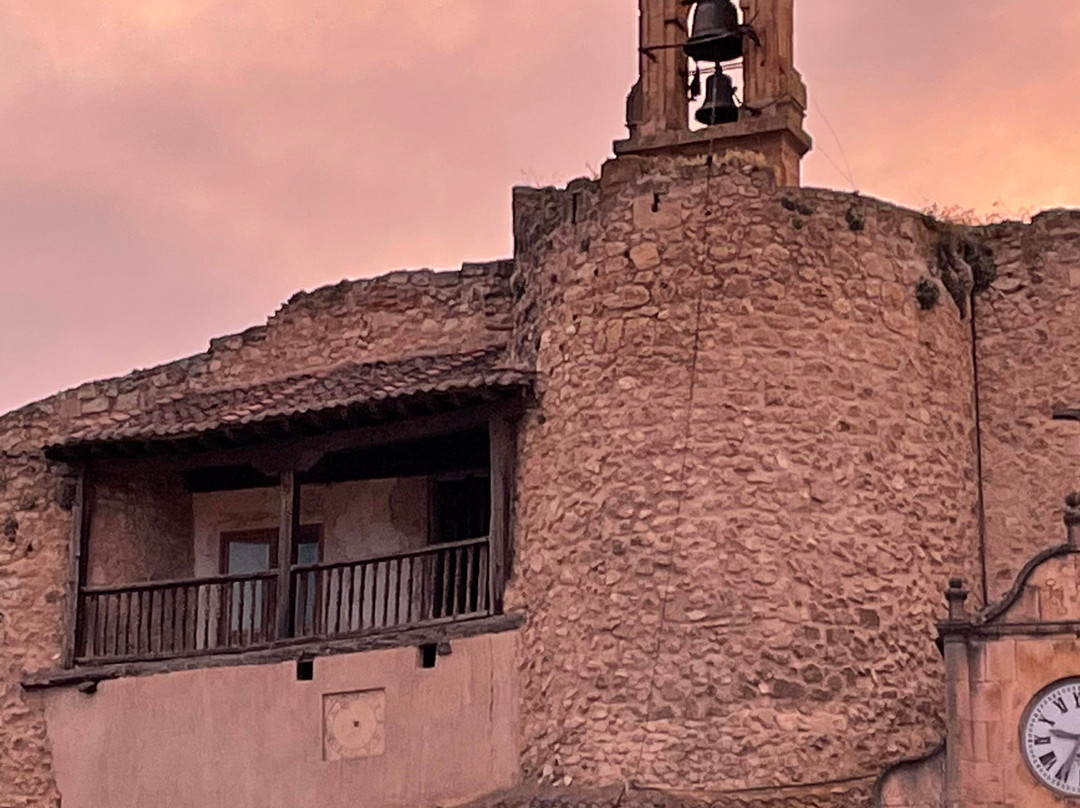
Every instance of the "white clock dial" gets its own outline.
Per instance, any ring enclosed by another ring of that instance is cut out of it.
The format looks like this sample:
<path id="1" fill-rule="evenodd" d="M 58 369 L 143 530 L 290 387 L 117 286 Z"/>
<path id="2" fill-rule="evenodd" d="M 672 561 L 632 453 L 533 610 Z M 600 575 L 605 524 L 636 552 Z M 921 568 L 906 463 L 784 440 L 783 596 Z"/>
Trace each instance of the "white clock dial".
<path id="1" fill-rule="evenodd" d="M 1021 744 L 1026 761 L 1033 772 L 1042 783 L 1061 795 L 1080 796 L 1080 678 L 1062 681 L 1050 686 L 1037 696 L 1028 708 L 1021 730 Z"/>

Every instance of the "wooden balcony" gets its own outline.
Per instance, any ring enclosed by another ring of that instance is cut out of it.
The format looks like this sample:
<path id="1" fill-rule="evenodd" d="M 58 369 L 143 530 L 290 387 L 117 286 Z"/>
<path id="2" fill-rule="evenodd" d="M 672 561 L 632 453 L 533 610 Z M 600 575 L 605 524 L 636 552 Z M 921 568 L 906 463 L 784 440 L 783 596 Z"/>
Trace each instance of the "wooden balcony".
<path id="1" fill-rule="evenodd" d="M 487 537 L 343 563 L 292 566 L 289 570 L 106 587 L 85 587 L 80 590 L 75 661 L 87 665 L 227 654 L 295 644 L 386 633 L 478 619 L 496 613 L 497 596 L 493 582 L 491 544 Z M 288 591 L 283 603 L 278 594 L 286 580 Z"/>

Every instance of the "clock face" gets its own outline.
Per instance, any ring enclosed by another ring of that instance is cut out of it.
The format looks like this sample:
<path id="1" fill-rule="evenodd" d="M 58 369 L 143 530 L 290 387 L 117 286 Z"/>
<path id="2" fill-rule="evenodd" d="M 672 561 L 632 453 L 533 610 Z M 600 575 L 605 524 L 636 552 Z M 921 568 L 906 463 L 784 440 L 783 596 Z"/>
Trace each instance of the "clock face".
<path id="1" fill-rule="evenodd" d="M 1037 696 L 1027 710 L 1022 728 L 1021 743 L 1025 759 L 1033 772 L 1042 783 L 1057 793 L 1072 796 L 1080 796 L 1080 678 L 1062 681 L 1050 686 Z"/>
<path id="2" fill-rule="evenodd" d="M 382 756 L 385 750 L 385 692 L 374 691 L 334 694 L 324 696 L 324 759 L 329 761 Z"/>

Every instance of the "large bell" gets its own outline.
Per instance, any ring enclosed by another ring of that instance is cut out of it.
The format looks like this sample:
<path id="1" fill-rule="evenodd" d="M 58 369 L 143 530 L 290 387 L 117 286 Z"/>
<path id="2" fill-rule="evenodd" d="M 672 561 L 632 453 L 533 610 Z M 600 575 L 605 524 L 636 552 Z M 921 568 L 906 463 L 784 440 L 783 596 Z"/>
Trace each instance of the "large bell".
<path id="1" fill-rule="evenodd" d="M 724 62 L 743 56 L 743 36 L 739 29 L 739 21 L 737 9 L 731 0 L 700 0 L 696 6 L 692 34 L 685 45 L 685 54 L 696 61 L 713 62 Z"/>
<path id="2" fill-rule="evenodd" d="M 735 91 L 731 78 L 725 74 L 719 71 L 708 78 L 706 86 L 706 95 L 704 103 L 695 116 L 700 123 L 709 126 L 726 123 L 736 122 L 739 117 L 739 111 L 735 99 Z"/>

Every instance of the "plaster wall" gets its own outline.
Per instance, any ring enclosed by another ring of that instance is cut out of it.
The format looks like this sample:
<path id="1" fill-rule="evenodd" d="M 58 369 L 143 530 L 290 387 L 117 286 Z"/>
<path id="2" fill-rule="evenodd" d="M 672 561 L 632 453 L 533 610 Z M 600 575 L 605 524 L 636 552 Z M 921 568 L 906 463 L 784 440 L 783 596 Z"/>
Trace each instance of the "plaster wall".
<path id="1" fill-rule="evenodd" d="M 323 562 L 334 563 L 422 548 L 428 542 L 428 480 L 424 478 L 404 478 L 303 486 L 301 490 L 301 524 L 323 526 Z M 224 492 L 202 493 L 193 495 L 195 575 L 199 577 L 220 574 L 220 537 L 223 532 L 278 528 L 280 520 L 280 493 L 277 488 Z"/>
<path id="2" fill-rule="evenodd" d="M 46 710 L 57 785 L 65 808 L 142 808 L 153 803 L 178 808 L 293 808 L 318 805 L 327 808 L 407 808 L 458 803 L 516 784 L 518 776 L 517 746 L 516 635 L 511 633 L 455 641 L 452 655 L 439 658 L 435 669 L 421 670 L 414 647 L 317 659 L 314 681 L 296 681 L 296 663 L 192 671 L 102 683 L 92 697 L 71 689 L 48 693 Z M 385 690 L 382 755 L 346 760 L 326 760 L 323 736 L 324 697 L 330 694 Z"/>
<path id="3" fill-rule="evenodd" d="M 979 569 L 970 327 L 950 304 L 923 313 L 914 296 L 919 279 L 932 276 L 930 238 L 919 216 L 884 204 L 832 192 L 784 191 L 751 161 L 733 158 L 713 162 L 617 160 L 599 182 L 575 182 L 566 190 L 520 190 L 516 197 L 518 311 L 515 349 L 538 364 L 544 413 L 527 417 L 521 430 L 516 575 L 508 596 L 509 607 L 529 609 L 525 643 L 523 678 L 525 767 L 540 781 L 602 786 L 631 780 L 645 787 L 707 794 L 749 790 L 776 798 L 811 784 L 870 784 L 894 762 L 927 753 L 944 737 L 942 664 L 932 639 L 949 573 Z M 838 796 L 836 806 L 864 805 Z"/>

